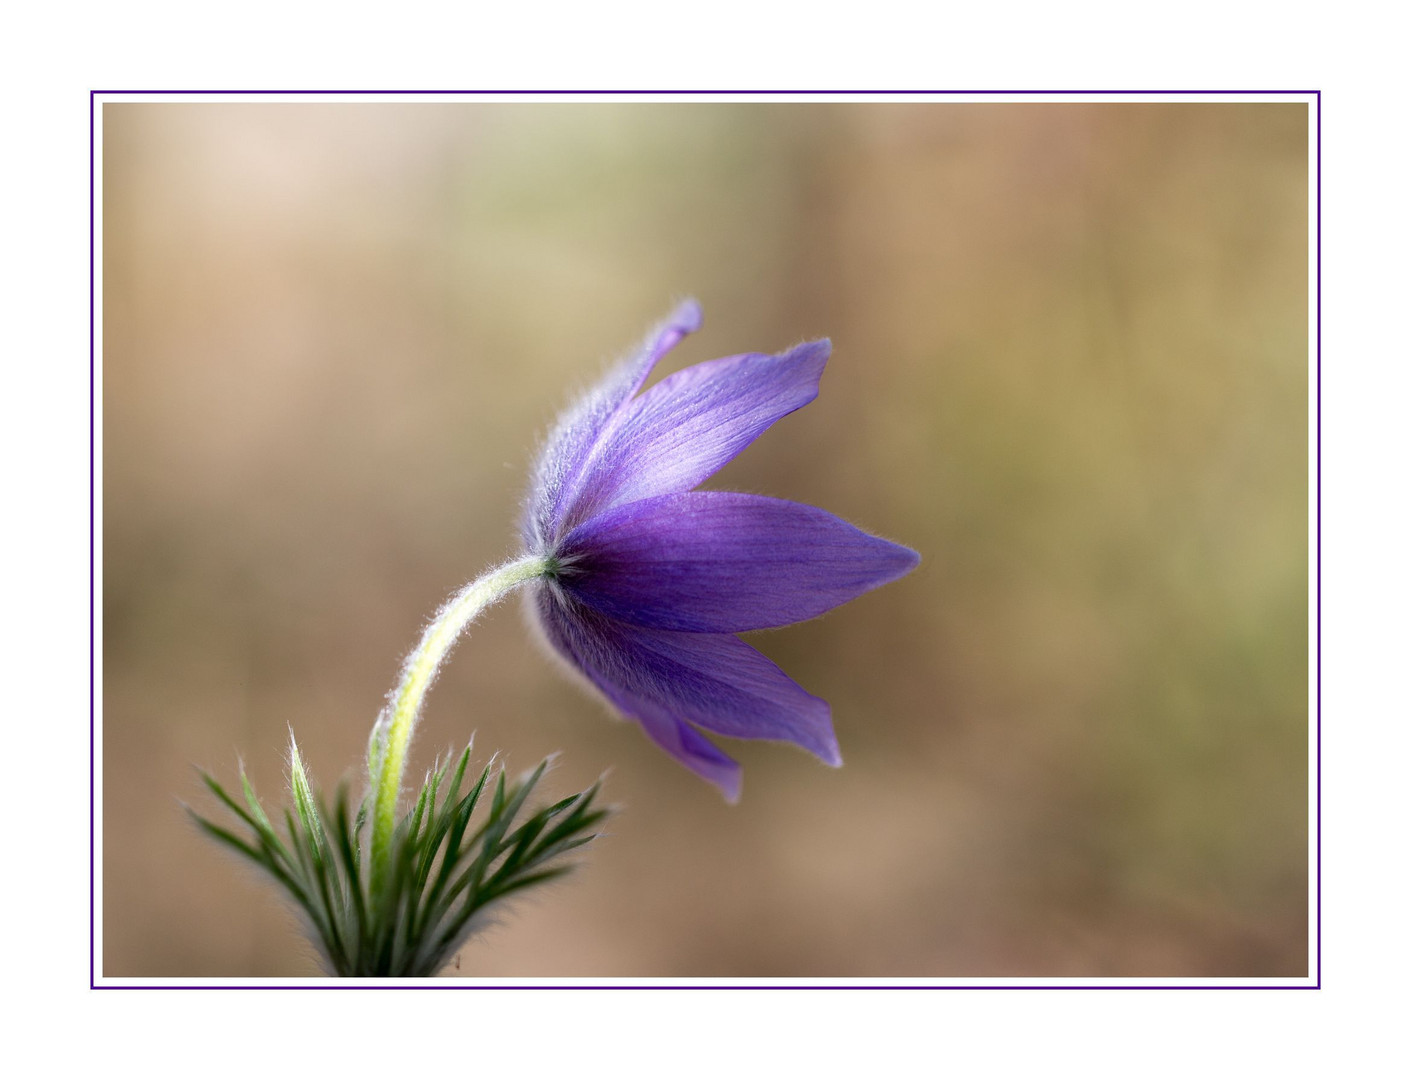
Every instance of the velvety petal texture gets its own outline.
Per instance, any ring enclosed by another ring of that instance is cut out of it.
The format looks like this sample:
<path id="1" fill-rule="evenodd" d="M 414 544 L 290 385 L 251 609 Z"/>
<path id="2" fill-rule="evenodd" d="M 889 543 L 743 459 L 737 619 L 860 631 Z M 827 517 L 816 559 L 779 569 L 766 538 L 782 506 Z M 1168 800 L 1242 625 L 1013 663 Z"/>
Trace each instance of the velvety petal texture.
<path id="1" fill-rule="evenodd" d="M 650 335 L 640 351 L 559 420 L 537 470 L 524 525 L 525 542 L 555 568 L 536 585 L 531 608 L 550 645 L 667 753 L 721 789 L 732 802 L 740 792 L 740 767 L 703 734 L 793 742 L 832 766 L 842 764 L 828 704 L 802 689 L 771 661 L 733 634 L 810 619 L 911 571 L 920 559 L 914 551 L 862 531 L 821 509 L 763 496 L 691 490 L 741 452 L 775 421 L 813 400 L 831 348 L 826 340 L 805 343 L 778 355 L 746 354 L 694 365 L 637 394 L 657 360 L 700 324 L 700 308 L 689 300 Z"/>
<path id="2" fill-rule="evenodd" d="M 659 495 L 689 491 L 728 463 L 777 420 L 814 400 L 831 345 L 824 340 L 804 344 L 777 356 L 749 354 L 698 364 L 669 376 L 624 407 L 596 449 L 572 510 L 562 523 L 566 529 L 614 507 Z"/>
<path id="3" fill-rule="evenodd" d="M 539 597 L 539 618 L 551 643 L 618 707 L 640 720 L 651 721 L 653 739 L 693 770 L 717 780 L 726 758 L 702 758 L 700 738 L 691 725 L 720 735 L 794 742 L 833 766 L 842 764 L 827 702 L 804 691 L 769 659 L 733 635 L 672 632 L 634 626 L 606 617 L 549 587 Z M 667 738 L 668 720 L 675 722 L 679 734 Z"/>
<path id="4" fill-rule="evenodd" d="M 582 396 L 560 416 L 538 459 L 526 520 L 525 540 L 531 547 L 542 547 L 553 535 L 586 474 L 594 452 L 629 398 L 639 390 L 657 362 L 686 336 L 700 328 L 703 314 L 697 301 L 688 300 L 679 305 L 669 318 L 651 331 L 636 352 L 613 368 L 599 384 Z"/>
<path id="5" fill-rule="evenodd" d="M 565 591 L 600 613 L 641 626 L 683 631 L 729 633 L 782 626 L 815 617 L 909 572 L 918 562 L 913 551 L 869 534 L 818 508 L 769 497 L 723 492 L 685 492 L 632 502 L 590 519 L 565 537 L 559 549 L 565 565 L 559 579 Z"/>

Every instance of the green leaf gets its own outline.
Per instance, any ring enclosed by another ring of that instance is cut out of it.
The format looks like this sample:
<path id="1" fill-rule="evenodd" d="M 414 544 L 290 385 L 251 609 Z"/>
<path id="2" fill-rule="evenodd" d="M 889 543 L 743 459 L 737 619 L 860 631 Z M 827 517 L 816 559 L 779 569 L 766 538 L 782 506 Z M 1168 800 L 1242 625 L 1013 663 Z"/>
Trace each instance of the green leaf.
<path id="1" fill-rule="evenodd" d="M 189 810 L 204 833 L 268 873 L 309 918 L 310 930 L 333 972 L 348 976 L 431 976 L 446 964 L 480 912 L 493 903 L 564 874 L 572 867 L 556 860 L 595 838 L 594 828 L 608 813 L 596 804 L 599 784 L 527 814 L 525 808 L 546 770 L 548 760 L 520 778 L 509 780 L 502 766 L 486 765 L 468 792 L 461 796 L 470 761 L 470 747 L 429 771 L 411 808 L 396 825 L 385 877 L 374 890 L 363 835 L 368 816 L 368 800 L 351 805 L 345 783 L 330 806 L 319 796 L 291 736 L 290 779 L 293 806 L 281 810 L 287 841 L 278 834 L 241 768 L 242 804 L 206 773 L 201 778 L 241 829 L 224 828 Z M 481 800 L 494 772 L 494 783 L 488 804 Z"/>

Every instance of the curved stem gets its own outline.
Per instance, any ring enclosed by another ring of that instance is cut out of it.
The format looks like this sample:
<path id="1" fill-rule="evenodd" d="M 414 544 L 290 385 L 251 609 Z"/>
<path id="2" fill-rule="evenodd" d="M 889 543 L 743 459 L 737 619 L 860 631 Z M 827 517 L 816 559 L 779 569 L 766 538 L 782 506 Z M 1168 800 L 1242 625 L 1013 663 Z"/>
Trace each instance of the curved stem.
<path id="1" fill-rule="evenodd" d="M 404 663 L 398 685 L 374 727 L 369 749 L 369 769 L 374 801 L 371 843 L 372 879 L 374 886 L 384 880 L 395 828 L 397 806 L 408 745 L 424 697 L 445 658 L 464 629 L 485 610 L 521 584 L 545 575 L 552 563 L 542 556 L 526 556 L 490 571 L 455 594 L 439 610 Z"/>

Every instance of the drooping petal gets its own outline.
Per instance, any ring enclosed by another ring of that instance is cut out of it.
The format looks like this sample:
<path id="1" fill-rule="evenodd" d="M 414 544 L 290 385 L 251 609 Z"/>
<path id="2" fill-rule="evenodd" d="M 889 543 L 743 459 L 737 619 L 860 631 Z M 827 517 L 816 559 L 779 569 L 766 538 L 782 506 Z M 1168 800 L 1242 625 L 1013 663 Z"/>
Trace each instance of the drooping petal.
<path id="1" fill-rule="evenodd" d="M 634 354 L 614 367 L 599 384 L 582 396 L 560 416 L 539 457 L 523 528 L 524 539 L 530 546 L 542 548 L 551 538 L 585 476 L 594 453 L 627 401 L 637 392 L 657 362 L 687 335 L 699 329 L 703 317 L 698 302 L 689 299 L 680 304 L 667 320 L 652 330 Z"/>
<path id="2" fill-rule="evenodd" d="M 842 763 L 827 702 L 807 693 L 762 654 L 732 635 L 673 632 L 634 626 L 607 617 L 579 603 L 555 585 L 545 585 L 537 596 L 536 612 L 551 644 L 618 706 L 652 727 L 657 740 L 667 718 L 684 721 L 718 734 L 741 738 L 779 740 L 795 743 L 833 766 Z"/>
<path id="3" fill-rule="evenodd" d="M 747 354 L 701 363 L 673 374 L 625 405 L 595 452 L 591 474 L 576 492 L 573 507 L 560 521 L 569 528 L 615 506 L 663 494 L 690 490 L 723 467 L 776 421 L 814 400 L 831 347 L 827 339 L 806 343 L 778 355 Z"/>
<path id="4" fill-rule="evenodd" d="M 740 794 L 742 770 L 740 765 L 690 725 L 648 700 L 615 686 L 601 688 L 610 701 L 625 715 L 635 718 L 652 741 L 685 766 L 719 788 L 730 803 L 737 802 Z"/>
<path id="5" fill-rule="evenodd" d="M 781 626 L 812 618 L 911 571 L 920 559 L 914 551 L 869 534 L 821 509 L 780 499 L 725 492 L 687 492 L 634 502 L 597 516 L 572 531 L 561 544 L 562 587 L 580 601 L 607 616 L 641 626 L 676 631 L 727 633 Z"/>

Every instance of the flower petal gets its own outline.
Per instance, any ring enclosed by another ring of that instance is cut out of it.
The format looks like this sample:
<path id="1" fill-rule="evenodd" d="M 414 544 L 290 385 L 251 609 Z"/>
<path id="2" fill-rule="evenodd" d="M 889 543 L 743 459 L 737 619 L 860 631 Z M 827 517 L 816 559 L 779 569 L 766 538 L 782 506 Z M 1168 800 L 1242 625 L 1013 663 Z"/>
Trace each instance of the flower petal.
<path id="1" fill-rule="evenodd" d="M 680 304 L 669 318 L 650 332 L 636 353 L 613 368 L 599 384 L 582 396 L 560 416 L 539 457 L 523 529 L 525 542 L 539 549 L 557 535 L 556 530 L 588 471 L 589 460 L 627 401 L 637 392 L 657 362 L 687 335 L 699 329 L 703 317 L 698 302 L 689 299 Z"/>
<path id="2" fill-rule="evenodd" d="M 675 631 L 727 633 L 781 626 L 812 618 L 911 571 L 920 559 L 914 551 L 869 534 L 816 507 L 760 496 L 723 492 L 687 492 L 634 502 L 595 517 L 572 531 L 561 544 L 561 586 L 581 602 L 610 617 L 642 626 Z"/>
<path id="3" fill-rule="evenodd" d="M 741 766 L 690 725 L 675 717 L 659 706 L 615 686 L 602 690 L 621 712 L 636 719 L 650 739 L 678 761 L 720 789 L 728 802 L 735 803 L 739 799 L 742 775 Z"/>
<path id="4" fill-rule="evenodd" d="M 777 420 L 814 400 L 831 347 L 827 339 L 806 343 L 779 355 L 743 354 L 698 364 L 669 376 L 624 407 L 594 457 L 592 473 L 577 494 L 572 511 L 559 520 L 569 528 L 612 507 L 666 493 L 688 491 L 722 468 Z"/>
<path id="5" fill-rule="evenodd" d="M 641 721 L 655 740 L 699 772 L 703 771 L 667 743 L 667 720 L 684 721 L 718 734 L 741 738 L 780 740 L 795 743 L 832 765 L 842 764 L 827 702 L 807 693 L 766 657 L 733 635 L 682 633 L 633 626 L 606 617 L 581 604 L 552 584 L 540 587 L 535 610 L 551 644 L 625 712 Z M 699 757 L 700 745 L 687 739 L 683 750 Z"/>

